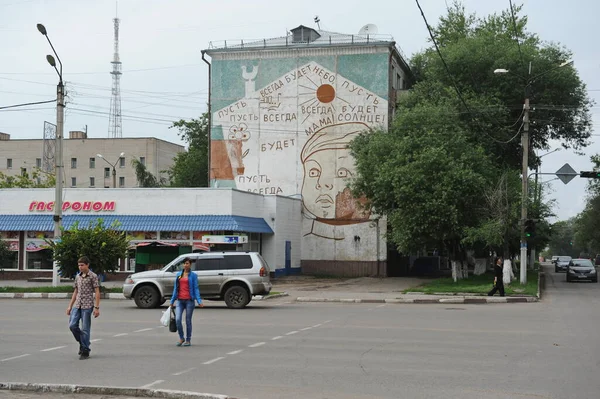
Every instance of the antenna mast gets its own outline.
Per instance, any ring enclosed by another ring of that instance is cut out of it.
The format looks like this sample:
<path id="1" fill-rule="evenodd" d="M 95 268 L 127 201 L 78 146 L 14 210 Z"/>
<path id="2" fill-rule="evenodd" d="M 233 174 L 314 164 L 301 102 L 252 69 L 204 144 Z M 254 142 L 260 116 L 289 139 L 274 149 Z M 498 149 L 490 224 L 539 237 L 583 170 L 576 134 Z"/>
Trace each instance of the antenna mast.
<path id="1" fill-rule="evenodd" d="M 122 72 L 122 66 L 119 55 L 119 27 L 120 21 L 117 16 L 113 19 L 114 25 L 114 52 L 112 64 L 112 70 L 110 73 L 112 76 L 112 92 L 110 105 L 109 124 L 109 138 L 122 138 L 122 125 L 121 106 L 120 83 L 120 79 Z"/>
<path id="2" fill-rule="evenodd" d="M 319 30 L 321 30 L 320 25 L 320 19 L 318 15 L 314 17 L 314 21 L 317 25 Z"/>

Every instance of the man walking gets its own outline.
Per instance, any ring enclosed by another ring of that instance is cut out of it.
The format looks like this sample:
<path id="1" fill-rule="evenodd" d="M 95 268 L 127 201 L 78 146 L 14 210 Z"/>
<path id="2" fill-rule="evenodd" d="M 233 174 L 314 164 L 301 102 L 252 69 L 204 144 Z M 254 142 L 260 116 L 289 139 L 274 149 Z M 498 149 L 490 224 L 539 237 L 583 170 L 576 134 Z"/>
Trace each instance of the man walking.
<path id="1" fill-rule="evenodd" d="M 78 265 L 80 272 L 75 278 L 73 295 L 65 314 L 70 315 L 69 327 L 75 339 L 79 344 L 79 351 L 80 359 L 88 359 L 90 351 L 91 321 L 91 313 L 96 319 L 99 315 L 100 293 L 99 283 L 97 275 L 89 270 L 89 257 L 83 256 L 78 261 Z M 83 323 L 80 329 L 80 321 Z"/>

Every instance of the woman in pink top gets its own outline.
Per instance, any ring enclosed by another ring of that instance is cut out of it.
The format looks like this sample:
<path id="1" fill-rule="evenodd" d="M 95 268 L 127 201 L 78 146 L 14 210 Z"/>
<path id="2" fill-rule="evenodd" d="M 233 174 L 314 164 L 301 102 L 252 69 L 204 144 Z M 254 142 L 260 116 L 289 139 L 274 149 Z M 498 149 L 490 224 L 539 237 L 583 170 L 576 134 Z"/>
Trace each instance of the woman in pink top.
<path id="1" fill-rule="evenodd" d="M 183 262 L 184 269 L 177 274 L 173 294 L 171 300 L 171 307 L 175 307 L 174 303 L 177 299 L 176 316 L 176 324 L 180 339 L 176 345 L 179 346 L 190 346 L 192 333 L 192 317 L 195 306 L 195 300 L 201 308 L 203 305 L 199 290 L 197 275 L 191 271 L 191 262 L 190 258 L 185 258 Z M 184 341 L 184 335 L 182 321 L 183 311 L 185 310 L 186 314 L 186 335 Z"/>

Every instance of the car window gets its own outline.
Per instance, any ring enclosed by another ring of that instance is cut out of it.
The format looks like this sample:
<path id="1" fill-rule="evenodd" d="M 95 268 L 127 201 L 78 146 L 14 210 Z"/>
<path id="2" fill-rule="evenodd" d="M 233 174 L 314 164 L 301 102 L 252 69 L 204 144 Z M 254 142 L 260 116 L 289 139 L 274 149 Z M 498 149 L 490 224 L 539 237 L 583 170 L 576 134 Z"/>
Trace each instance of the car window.
<path id="1" fill-rule="evenodd" d="M 559 261 L 563 262 L 567 262 L 571 260 L 572 258 L 568 256 L 561 256 L 560 258 L 559 256 Z"/>
<path id="2" fill-rule="evenodd" d="M 184 266 L 183 265 L 184 263 L 182 258 L 179 262 L 171 266 L 167 271 L 172 272 L 178 272 L 182 270 L 183 270 Z M 196 259 L 192 258 L 191 259 L 191 269 L 192 271 L 196 270 Z"/>
<path id="3" fill-rule="evenodd" d="M 218 258 L 199 258 L 196 262 L 196 271 L 210 271 L 221 270 L 221 265 L 222 259 Z"/>
<path id="4" fill-rule="evenodd" d="M 592 262 L 586 259 L 582 259 L 584 260 L 576 260 L 572 261 L 572 265 L 577 266 L 584 266 L 591 267 L 593 266 Z"/>
<path id="5" fill-rule="evenodd" d="M 233 255 L 224 257 L 225 263 L 225 269 L 250 269 L 254 266 L 250 255 Z"/>

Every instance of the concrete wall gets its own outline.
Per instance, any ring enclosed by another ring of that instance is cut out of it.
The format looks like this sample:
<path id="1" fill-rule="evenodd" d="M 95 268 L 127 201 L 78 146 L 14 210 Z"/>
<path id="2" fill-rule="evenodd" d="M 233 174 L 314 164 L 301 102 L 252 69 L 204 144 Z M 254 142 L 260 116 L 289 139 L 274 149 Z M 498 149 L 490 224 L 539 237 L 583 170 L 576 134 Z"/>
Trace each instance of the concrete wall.
<path id="1" fill-rule="evenodd" d="M 347 187 L 348 180 L 353 176 L 355 167 L 347 146 L 355 137 L 371 128 L 387 128 L 388 122 L 391 74 L 399 72 L 390 65 L 391 46 L 355 47 L 342 48 L 322 48 L 310 50 L 276 50 L 212 53 L 211 90 L 212 127 L 211 132 L 211 185 L 220 187 L 227 186 L 246 191 L 302 198 L 303 220 L 302 260 L 330 260 L 339 265 L 343 262 L 377 262 L 375 229 L 370 226 L 371 215 L 360 208 Z"/>
<path id="2" fill-rule="evenodd" d="M 72 187 L 72 178 L 76 177 L 76 188 L 90 188 L 90 176 L 95 178 L 95 188 L 113 187 L 112 167 L 102 159 L 95 155 L 100 153 L 112 164 L 116 163 L 116 187 L 120 186 L 120 176 L 125 178 L 125 187 L 138 187 L 134 169 L 131 165 L 132 158 L 144 157 L 147 169 L 158 177 L 160 170 L 167 170 L 173 163 L 173 159 L 177 153 L 184 151 L 184 147 L 176 144 L 153 138 L 133 138 L 111 139 L 90 138 L 86 139 L 63 139 L 63 152 L 65 179 L 65 187 Z M 25 167 L 30 175 L 36 166 L 38 158 L 43 164 L 43 140 L 16 140 L 0 141 L 0 172 L 9 175 L 17 175 L 21 173 L 21 167 Z M 122 168 L 118 161 L 121 152 L 125 153 L 125 164 Z M 110 168 L 110 176 L 105 179 L 104 168 Z M 77 158 L 76 168 L 72 168 L 71 162 L 72 158 Z M 90 169 L 90 158 L 95 158 L 95 167 Z M 12 169 L 7 169 L 7 159 L 12 159 Z"/>

